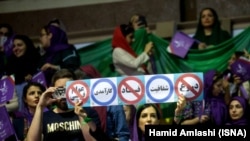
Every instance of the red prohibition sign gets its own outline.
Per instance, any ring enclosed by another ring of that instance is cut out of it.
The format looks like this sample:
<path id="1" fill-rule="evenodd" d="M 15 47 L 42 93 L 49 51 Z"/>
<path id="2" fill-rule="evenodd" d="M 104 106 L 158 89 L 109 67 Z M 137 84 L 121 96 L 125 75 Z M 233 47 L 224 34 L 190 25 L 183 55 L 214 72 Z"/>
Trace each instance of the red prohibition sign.
<path id="1" fill-rule="evenodd" d="M 195 96 L 191 97 L 192 98 L 187 98 L 187 97 L 185 98 L 189 101 L 191 101 L 197 98 L 201 94 L 203 87 L 202 82 L 198 76 L 194 74 L 184 74 L 181 76 L 176 80 L 175 87 L 176 94 L 179 96 L 183 95 L 182 94 L 179 90 L 178 87 L 179 89 L 178 84 L 180 83 L 184 84 Z M 199 87 L 198 91 L 193 88 L 186 80 L 183 79 L 187 77 L 190 77 L 194 79 L 198 82 Z"/>
<path id="2" fill-rule="evenodd" d="M 79 81 L 75 81 L 70 84 L 66 92 L 66 97 L 68 100 L 70 104 L 74 106 L 75 105 L 74 101 L 71 100 L 69 96 L 69 91 L 72 90 L 79 98 L 80 100 L 81 98 L 81 105 L 85 104 L 87 101 L 89 97 L 90 91 L 88 86 L 84 81 L 78 80 Z M 85 97 L 83 97 L 81 93 L 74 87 L 76 85 L 82 85 L 86 90 Z"/>
<path id="3" fill-rule="evenodd" d="M 128 104 L 135 104 L 139 102 L 143 97 L 145 93 L 145 89 L 144 85 L 141 81 L 141 80 L 135 77 L 128 77 L 124 79 L 119 83 L 118 89 L 118 93 L 119 97 L 123 100 L 122 101 Z M 136 98 L 135 100 L 127 99 L 123 96 L 122 91 L 122 86 L 125 86 Z M 130 83 L 126 83 L 129 81 L 133 81 L 137 82 L 140 87 L 141 93 L 137 93 L 129 84 Z"/>

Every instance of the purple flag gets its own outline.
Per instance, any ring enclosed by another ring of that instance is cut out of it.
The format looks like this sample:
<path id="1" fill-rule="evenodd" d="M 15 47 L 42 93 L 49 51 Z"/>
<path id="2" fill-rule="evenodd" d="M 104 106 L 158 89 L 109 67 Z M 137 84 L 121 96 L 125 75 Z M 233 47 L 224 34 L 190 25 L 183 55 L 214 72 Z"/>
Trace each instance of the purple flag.
<path id="1" fill-rule="evenodd" d="M 194 39 L 190 37 L 186 34 L 182 32 L 178 32 L 180 31 L 176 32 L 174 36 L 171 41 L 170 45 L 170 49 L 169 47 L 168 50 L 169 52 L 182 58 L 184 58 L 192 45 L 195 41 Z"/>
<path id="2" fill-rule="evenodd" d="M 10 119 L 7 111 L 5 106 L 1 106 L 3 107 L 0 107 L 0 114 L 1 112 L 0 121 L 0 139 L 1 141 L 6 139 L 7 138 L 12 135 L 16 133 L 15 132 L 13 129 L 12 122 L 11 124 Z"/>
<path id="3" fill-rule="evenodd" d="M 237 59 L 232 65 L 231 63 L 231 69 L 233 73 L 234 74 L 235 74 L 241 78 L 242 82 L 249 81 L 250 79 L 250 61 L 242 58 Z"/>
<path id="4" fill-rule="evenodd" d="M 32 80 L 33 82 L 37 82 L 41 84 L 46 87 L 47 87 L 47 85 L 44 73 L 41 71 L 39 72 L 33 76 Z"/>
<path id="5" fill-rule="evenodd" d="M 14 85 L 14 80 L 10 77 L 9 76 L 5 78 L 0 80 L 0 104 L 4 103 L 12 99 L 14 93 L 15 83 Z"/>
<path id="6" fill-rule="evenodd" d="M 13 44 L 13 40 L 15 35 L 10 36 L 12 37 L 8 37 L 4 44 L 4 49 L 6 56 L 10 56 L 12 53 Z"/>

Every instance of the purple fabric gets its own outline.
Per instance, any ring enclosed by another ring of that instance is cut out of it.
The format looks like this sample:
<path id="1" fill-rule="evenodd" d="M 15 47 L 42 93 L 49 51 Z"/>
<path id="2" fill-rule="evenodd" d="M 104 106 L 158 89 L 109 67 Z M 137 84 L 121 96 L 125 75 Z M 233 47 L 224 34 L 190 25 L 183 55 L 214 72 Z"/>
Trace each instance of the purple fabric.
<path id="1" fill-rule="evenodd" d="M 47 85 L 44 73 L 41 71 L 39 72 L 33 76 L 31 81 L 40 83 L 41 84 L 45 87 L 47 87 Z"/>
<path id="2" fill-rule="evenodd" d="M 14 82 L 11 77 L 7 77 L 5 78 L 0 80 L 0 104 L 4 103 L 12 99 L 14 92 L 15 85 Z"/>
<path id="3" fill-rule="evenodd" d="M 13 36 L 8 37 L 5 43 L 4 44 L 4 51 L 7 57 L 11 56 L 12 52 L 13 44 L 13 40 L 15 36 L 15 34 L 11 35 Z"/>
<path id="4" fill-rule="evenodd" d="M 182 32 L 176 32 L 172 40 L 171 39 L 170 48 L 172 53 L 182 58 L 186 58 L 185 57 L 193 43 L 195 42 L 195 40 L 184 33 Z"/>
<path id="5" fill-rule="evenodd" d="M 216 73 L 216 71 L 214 70 L 209 70 L 206 74 L 205 72 L 204 80 L 205 80 L 204 84 L 205 88 L 204 93 L 205 102 L 209 104 L 211 106 L 209 107 L 211 111 L 211 116 L 214 121 L 216 125 L 223 125 L 223 123 L 227 118 L 227 107 L 225 103 L 223 94 L 219 94 L 219 96 L 214 97 L 212 93 L 214 80 L 213 79 Z"/>
<path id="6" fill-rule="evenodd" d="M 9 117 L 7 110 L 5 106 L 1 106 L 3 107 L 0 107 L 0 114 L 1 112 L 0 121 L 0 139 L 1 141 L 4 140 L 10 136 L 14 134 L 15 134 L 15 132 L 12 126 L 12 124 Z"/>
<path id="7" fill-rule="evenodd" d="M 227 118 L 227 107 L 224 101 L 224 98 L 222 97 L 213 97 L 215 98 L 211 98 L 209 99 L 211 114 L 212 118 L 214 121 L 216 125 L 223 125 Z"/>
<path id="8" fill-rule="evenodd" d="M 209 70 L 209 71 L 205 73 L 204 78 L 204 98 L 206 99 L 210 96 L 207 94 L 211 93 L 211 92 L 213 85 L 213 77 L 215 76 L 216 72 L 215 70 Z"/>
<path id="9" fill-rule="evenodd" d="M 240 90 L 245 99 L 249 99 L 249 97 L 246 90 L 242 84 L 241 83 Z"/>
<path id="10" fill-rule="evenodd" d="M 49 28 L 50 33 L 52 33 L 52 39 L 51 37 L 50 47 L 49 47 L 45 49 L 47 56 L 48 54 L 47 62 L 51 62 L 54 55 L 58 52 L 62 50 L 64 50 L 71 47 L 70 46 L 68 43 L 68 39 L 66 34 L 63 30 L 58 27 L 51 25 L 47 28 Z"/>
<path id="11" fill-rule="evenodd" d="M 248 125 L 247 118 L 247 112 L 249 112 L 247 107 L 248 105 L 247 101 L 243 97 L 237 96 L 236 96 L 232 98 L 230 102 L 231 104 L 231 101 L 236 100 L 242 105 L 244 114 L 243 115 L 240 119 L 236 120 L 232 120 L 227 124 L 232 125 Z"/>
<path id="12" fill-rule="evenodd" d="M 240 77 L 243 83 L 244 82 L 250 80 L 250 74 L 248 70 L 250 70 L 250 62 L 245 59 L 239 58 L 241 59 L 237 59 L 233 64 L 232 63 L 230 67 L 233 73 Z"/>

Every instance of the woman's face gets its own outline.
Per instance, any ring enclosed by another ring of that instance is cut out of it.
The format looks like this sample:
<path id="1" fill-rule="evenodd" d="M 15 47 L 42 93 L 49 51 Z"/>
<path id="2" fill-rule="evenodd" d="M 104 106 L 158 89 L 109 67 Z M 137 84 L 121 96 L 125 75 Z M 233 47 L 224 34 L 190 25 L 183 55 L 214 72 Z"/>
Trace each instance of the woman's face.
<path id="1" fill-rule="evenodd" d="M 24 102 L 29 106 L 27 107 L 34 108 L 37 106 L 37 105 L 39 101 L 40 97 L 42 93 L 42 92 L 40 88 L 36 86 L 32 86 L 30 87 L 29 87 L 26 94 L 26 99 L 25 97 Z"/>
<path id="2" fill-rule="evenodd" d="M 234 100 L 230 103 L 229 108 L 229 113 L 232 120 L 237 120 L 241 118 L 243 116 L 244 112 L 243 108 L 239 101 L 235 100 Z"/>
<path id="3" fill-rule="evenodd" d="M 23 40 L 18 39 L 14 39 L 13 45 L 13 49 L 12 50 L 14 55 L 18 58 L 24 55 L 27 49 L 27 47 Z"/>
<path id="4" fill-rule="evenodd" d="M 213 84 L 213 96 L 220 96 L 218 95 L 222 92 L 223 88 L 223 85 L 222 84 L 223 80 L 221 79 L 217 81 Z"/>
<path id="5" fill-rule="evenodd" d="M 145 125 L 157 125 L 159 124 L 159 120 L 157 116 L 156 110 L 151 106 L 149 107 L 148 107 L 143 110 L 142 111 L 139 118 L 139 128 L 143 131 L 141 132 L 145 133 Z"/>
<path id="6" fill-rule="evenodd" d="M 46 30 L 44 29 L 42 29 L 40 33 L 40 41 L 43 48 L 46 48 L 50 46 L 50 40 L 52 36 L 52 34 L 47 34 Z"/>
<path id="7" fill-rule="evenodd" d="M 141 26 L 138 25 L 139 23 L 138 19 L 139 21 L 139 16 L 137 15 L 133 15 L 135 16 L 132 16 L 131 20 L 132 26 L 135 31 L 137 29 Z"/>
<path id="8" fill-rule="evenodd" d="M 134 36 L 133 38 L 133 33 L 131 33 L 126 36 L 126 40 L 130 46 L 132 44 L 133 40 Z"/>
<path id="9" fill-rule="evenodd" d="M 204 10 L 203 9 L 201 16 L 201 22 L 203 27 L 211 27 L 214 23 L 214 16 L 212 12 L 208 9 Z"/>

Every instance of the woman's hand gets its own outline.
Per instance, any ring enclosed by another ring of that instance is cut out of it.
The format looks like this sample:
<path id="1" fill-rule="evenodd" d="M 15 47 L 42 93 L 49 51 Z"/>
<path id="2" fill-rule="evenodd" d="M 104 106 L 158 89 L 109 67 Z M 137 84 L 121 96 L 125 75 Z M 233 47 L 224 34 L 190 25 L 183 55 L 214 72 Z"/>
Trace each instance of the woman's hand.
<path id="1" fill-rule="evenodd" d="M 30 81 L 32 79 L 32 75 L 29 74 L 25 76 L 25 81 Z"/>
<path id="2" fill-rule="evenodd" d="M 44 64 L 41 68 L 42 71 L 44 71 L 50 68 L 50 69 L 59 70 L 60 70 L 60 66 L 55 65 L 48 63 Z"/>
<path id="3" fill-rule="evenodd" d="M 200 49 L 201 50 L 206 48 L 208 46 L 204 43 L 199 43 L 198 45 L 198 49 Z"/>
<path id="4" fill-rule="evenodd" d="M 153 41 L 152 43 L 151 41 L 147 43 L 144 49 L 144 52 L 148 54 L 148 55 L 152 55 L 150 54 L 153 47 Z"/>
<path id="5" fill-rule="evenodd" d="M 175 115 L 177 115 L 181 114 L 182 110 L 185 108 L 186 104 L 186 99 L 182 94 L 181 97 L 180 95 L 177 103 L 177 106 L 175 110 Z"/>

